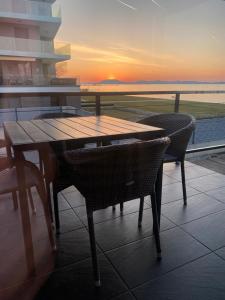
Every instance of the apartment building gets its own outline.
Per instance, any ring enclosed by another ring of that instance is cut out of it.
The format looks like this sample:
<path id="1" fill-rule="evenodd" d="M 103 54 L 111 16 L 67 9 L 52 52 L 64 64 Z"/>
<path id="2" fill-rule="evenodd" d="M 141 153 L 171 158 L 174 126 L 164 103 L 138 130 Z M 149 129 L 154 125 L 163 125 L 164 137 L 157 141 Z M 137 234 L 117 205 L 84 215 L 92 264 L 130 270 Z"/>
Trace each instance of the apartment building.
<path id="1" fill-rule="evenodd" d="M 45 89 L 55 86 L 69 87 L 70 91 L 79 91 L 79 87 L 75 79 L 57 78 L 56 73 L 56 64 L 70 59 L 70 44 L 56 43 L 54 40 L 57 32 L 61 24 L 61 14 L 60 7 L 55 3 L 55 0 L 0 0 L 0 87 L 10 87 L 12 89 L 20 87 L 21 91 L 26 91 L 26 87 L 30 89 L 35 88 L 36 91 Z M 15 99 L 9 99 L 5 98 L 0 100 L 0 107 L 3 108 L 15 107 L 17 104 L 21 107 L 31 105 L 31 99 L 34 106 L 41 106 L 44 101 L 44 105 L 50 105 L 51 100 L 47 98 L 38 98 L 29 99 L 25 98 Z"/>

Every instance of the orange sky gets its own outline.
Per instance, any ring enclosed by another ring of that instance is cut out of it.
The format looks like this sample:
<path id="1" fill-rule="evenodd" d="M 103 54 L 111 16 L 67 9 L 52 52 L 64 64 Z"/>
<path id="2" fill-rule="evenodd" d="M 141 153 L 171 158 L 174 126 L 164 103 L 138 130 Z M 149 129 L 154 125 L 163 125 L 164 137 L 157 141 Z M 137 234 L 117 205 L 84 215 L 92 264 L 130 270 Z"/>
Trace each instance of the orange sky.
<path id="1" fill-rule="evenodd" d="M 72 76 L 79 77 L 82 82 L 94 82 L 110 78 L 114 78 L 125 81 L 146 80 L 209 80 L 214 81 L 225 80 L 225 61 L 224 57 L 225 49 L 225 28 L 224 24 L 225 16 L 225 2 L 221 1 L 203 0 L 159 0 L 155 1 L 145 0 L 129 0 L 123 1 L 111 0 L 107 1 L 99 0 L 76 0 L 58 0 L 62 7 L 62 25 L 56 39 L 57 40 L 71 43 L 71 59 L 67 64 L 63 63 L 58 65 L 58 74 L 65 76 Z"/>

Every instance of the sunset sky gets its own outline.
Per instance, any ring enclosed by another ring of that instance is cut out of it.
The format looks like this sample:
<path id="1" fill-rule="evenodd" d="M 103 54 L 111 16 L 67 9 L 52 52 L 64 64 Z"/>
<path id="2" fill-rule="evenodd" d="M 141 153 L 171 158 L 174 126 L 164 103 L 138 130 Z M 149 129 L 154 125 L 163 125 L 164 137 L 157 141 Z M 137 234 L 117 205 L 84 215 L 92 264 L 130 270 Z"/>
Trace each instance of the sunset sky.
<path id="1" fill-rule="evenodd" d="M 100 0 L 56 0 L 62 9 L 62 24 L 55 40 L 71 43 L 71 61 L 60 66 L 59 71 L 68 76 L 78 76 L 82 82 L 90 82 L 116 78 L 123 81 L 144 80 L 225 80 L 225 1 L 220 0 Z"/>

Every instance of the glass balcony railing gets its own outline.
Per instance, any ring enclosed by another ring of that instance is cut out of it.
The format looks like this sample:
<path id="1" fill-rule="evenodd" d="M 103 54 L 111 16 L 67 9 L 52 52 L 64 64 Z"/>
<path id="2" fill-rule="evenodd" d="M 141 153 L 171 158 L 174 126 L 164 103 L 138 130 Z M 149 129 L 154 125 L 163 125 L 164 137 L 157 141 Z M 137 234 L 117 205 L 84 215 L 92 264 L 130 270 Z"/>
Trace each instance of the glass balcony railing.
<path id="1" fill-rule="evenodd" d="M 28 86 L 26 87 L 33 86 L 75 86 L 79 83 L 79 79 L 77 78 L 60 78 L 53 75 L 43 76 L 45 75 L 33 75 L 35 74 L 28 75 L 14 74 L 16 75 L 7 74 L 9 75 L 4 74 L 4 76 L 0 76 L 0 86 L 18 86 L 16 87 L 24 86 Z"/>
<path id="2" fill-rule="evenodd" d="M 71 54 L 71 45 L 69 43 L 59 42 L 54 41 L 54 45 L 55 53 L 59 55 L 66 55 L 70 56 Z"/>
<path id="3" fill-rule="evenodd" d="M 24 14 L 36 16 L 46 17 L 61 18 L 61 9 L 59 5 L 58 4 L 54 4 L 52 5 L 49 3 L 40 2 L 32 1 L 17 0 L 16 4 L 15 6 L 15 1 L 9 0 L 5 1 L 0 1 L 0 12 L 3 13 L 7 13 Z"/>
<path id="4" fill-rule="evenodd" d="M 34 40 L 28 39 L 16 38 L 0 36 L 0 55 L 13 55 L 24 56 L 40 58 L 56 58 L 62 56 L 66 58 L 71 55 L 70 54 L 70 46 L 69 44 L 61 43 L 53 43 L 50 41 Z M 20 51 L 21 55 L 18 55 Z"/>

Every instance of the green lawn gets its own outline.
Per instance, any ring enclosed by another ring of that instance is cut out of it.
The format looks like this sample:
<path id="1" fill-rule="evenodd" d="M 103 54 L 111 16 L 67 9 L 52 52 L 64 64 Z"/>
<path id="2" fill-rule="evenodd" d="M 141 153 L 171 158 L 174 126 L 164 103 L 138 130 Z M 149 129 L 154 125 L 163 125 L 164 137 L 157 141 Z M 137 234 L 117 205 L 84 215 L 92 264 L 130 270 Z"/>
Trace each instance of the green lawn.
<path id="1" fill-rule="evenodd" d="M 152 98 L 127 96 L 101 96 L 101 104 L 108 104 L 110 103 L 114 106 L 106 107 L 102 107 L 102 112 L 116 117 L 123 117 L 128 119 L 132 119 L 136 118 L 144 112 L 174 112 L 174 100 L 169 100 Z M 225 104 L 211 103 L 207 103 L 190 101 L 186 101 L 180 100 L 180 112 L 190 113 L 191 114 L 198 118 L 214 117 L 225 116 Z M 85 101 L 89 103 L 94 101 L 94 97 L 85 96 L 87 97 L 82 97 Z M 126 102 L 130 100 L 132 102 Z"/>

